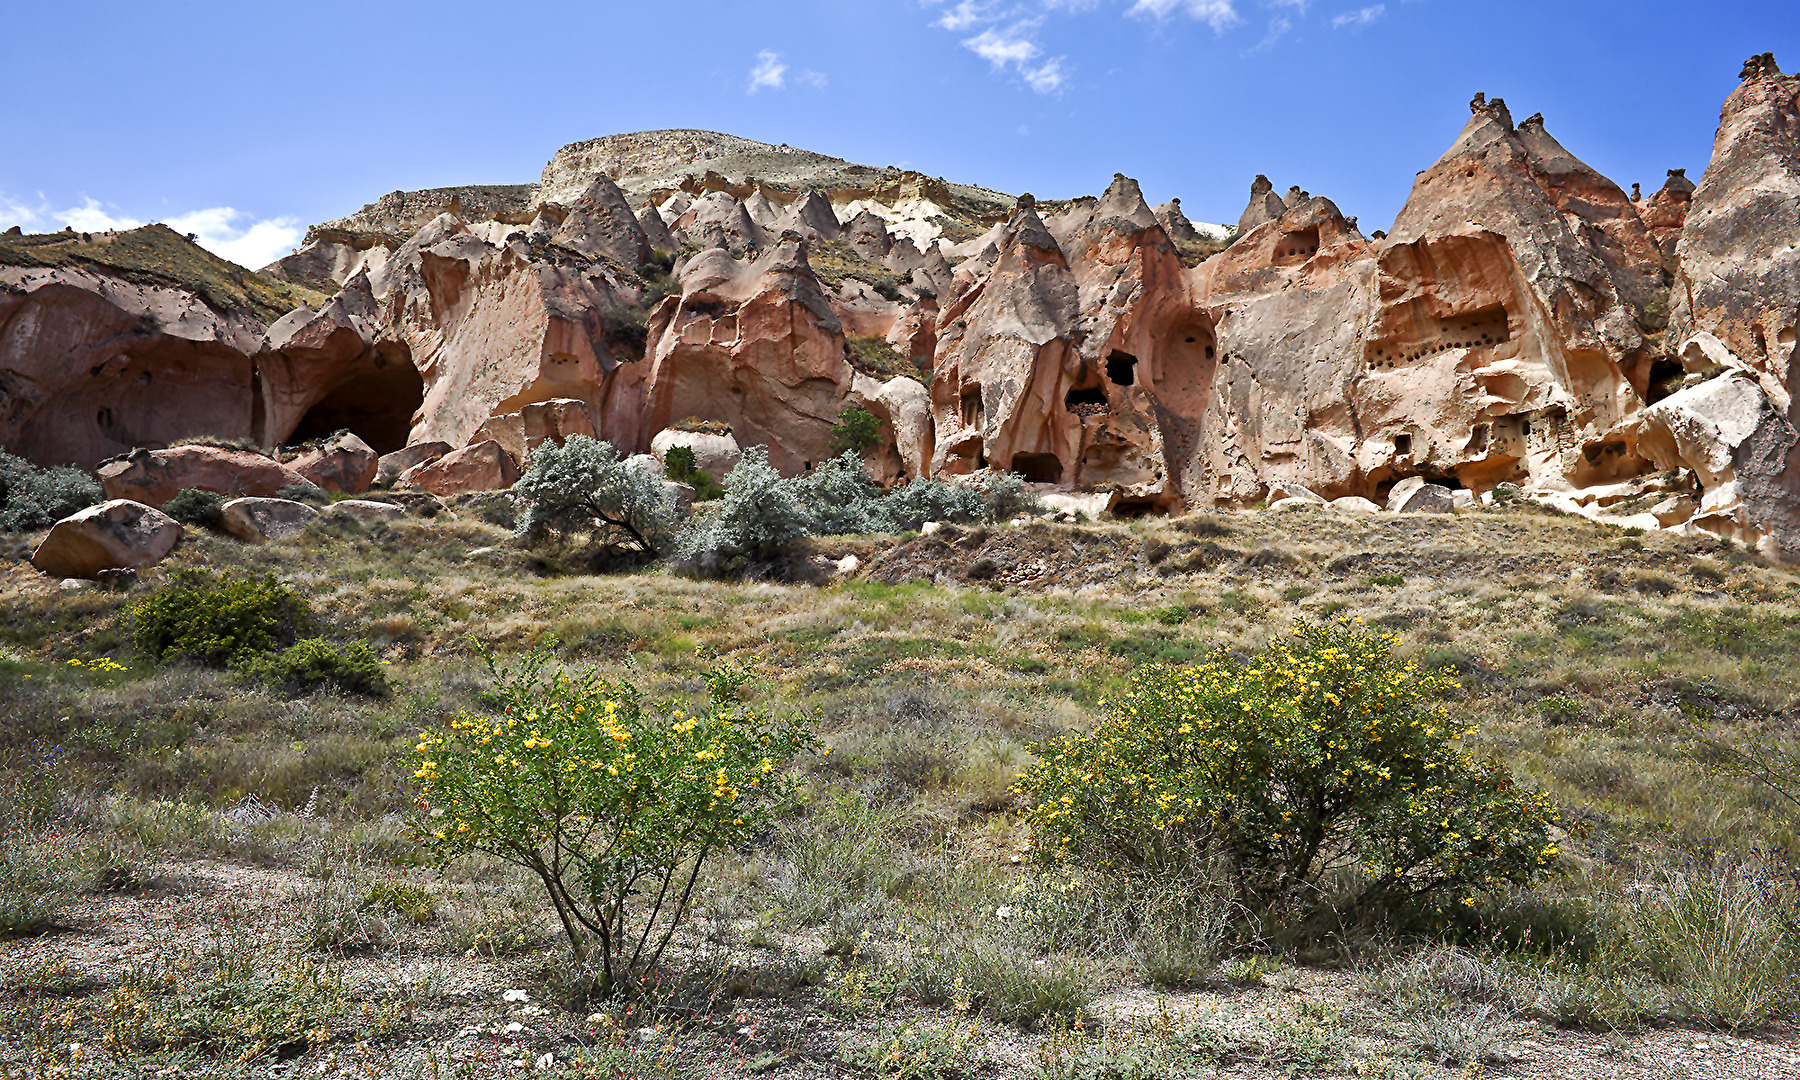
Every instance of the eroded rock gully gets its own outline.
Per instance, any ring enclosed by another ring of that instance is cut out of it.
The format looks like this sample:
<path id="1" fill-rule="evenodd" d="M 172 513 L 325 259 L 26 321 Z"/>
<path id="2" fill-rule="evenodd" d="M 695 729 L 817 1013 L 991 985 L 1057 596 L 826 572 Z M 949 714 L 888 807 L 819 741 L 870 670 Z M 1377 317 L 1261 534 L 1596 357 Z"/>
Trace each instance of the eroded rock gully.
<path id="1" fill-rule="evenodd" d="M 830 456 L 830 429 L 844 407 L 866 408 L 882 422 L 870 469 L 883 481 L 1009 470 L 1047 488 L 1102 492 L 1118 513 L 1254 504 L 1286 485 L 1382 503 L 1393 484 L 1412 477 L 1482 493 L 1505 481 L 1571 510 L 1800 550 L 1800 486 L 1792 384 L 1800 284 L 1800 81 L 1756 56 L 1725 103 L 1710 165 L 1697 185 L 1677 168 L 1654 195 L 1628 194 L 1563 148 L 1538 115 L 1516 123 L 1503 100 L 1475 96 L 1468 124 L 1416 184 L 1391 230 L 1367 235 L 1329 199 L 1256 177 L 1233 243 L 1195 265 L 1181 253 L 1224 227 L 1192 224 L 1175 202 L 1152 211 L 1133 180 L 1118 175 L 1102 195 L 1052 204 L 705 132 L 638 132 L 564 147 L 537 184 L 394 194 L 310 233 L 305 247 L 252 278 L 317 285 L 322 299 L 269 321 L 201 301 L 175 281 L 144 285 L 94 262 L 52 267 L 0 255 L 0 442 L 40 462 L 82 464 L 200 433 L 286 443 L 352 430 L 375 455 L 436 443 L 432 456 L 479 446 L 484 464 L 459 483 L 502 483 L 537 443 L 589 432 L 641 453 L 665 430 L 729 431 L 738 446 L 767 443 L 778 469 L 799 473 Z"/>

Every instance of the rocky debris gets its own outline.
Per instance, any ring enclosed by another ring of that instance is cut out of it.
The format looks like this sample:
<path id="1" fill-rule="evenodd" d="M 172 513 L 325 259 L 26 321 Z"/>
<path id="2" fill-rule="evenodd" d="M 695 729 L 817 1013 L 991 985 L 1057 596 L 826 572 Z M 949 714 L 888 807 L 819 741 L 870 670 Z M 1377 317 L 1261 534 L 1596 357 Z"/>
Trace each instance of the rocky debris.
<path id="1" fill-rule="evenodd" d="M 1348 513 L 1357 514 L 1371 514 L 1379 512 L 1382 508 L 1373 501 L 1357 496 L 1345 496 L 1330 501 L 1328 505 L 1337 510 Z"/>
<path id="2" fill-rule="evenodd" d="M 1452 490 L 1443 486 L 1429 483 L 1422 477 L 1415 476 L 1398 481 L 1390 491 L 1386 507 L 1388 511 L 1398 513 L 1448 513 L 1454 509 L 1454 496 Z"/>
<path id="3" fill-rule="evenodd" d="M 1800 76 L 1783 76 L 1770 55 L 1764 54 L 1745 62 L 1743 81 L 1724 102 L 1710 162 L 1692 197 L 1675 251 L 1679 266 L 1669 324 L 1669 338 L 1685 342 L 1700 330 L 1710 332 L 1757 375 L 1761 388 L 1782 412 L 1789 410 L 1800 319 L 1800 200 Z"/>
<path id="4" fill-rule="evenodd" d="M 329 504 L 323 511 L 326 516 L 348 516 L 364 524 L 389 523 L 406 517 L 405 507 L 392 503 L 368 500 L 346 499 Z"/>
<path id="5" fill-rule="evenodd" d="M 410 445 L 392 453 L 382 455 L 378 461 L 378 477 L 381 482 L 390 483 L 411 468 L 435 461 L 455 449 L 448 442 L 435 441 Z"/>
<path id="6" fill-rule="evenodd" d="M 290 461 L 287 465 L 309 482 L 326 490 L 359 495 L 372 487 L 378 475 L 379 457 L 371 447 L 352 432 L 342 431 Z"/>
<path id="7" fill-rule="evenodd" d="M 1302 484 L 1284 481 L 1277 481 L 1271 485 L 1267 497 L 1271 505 L 1280 500 L 1291 499 L 1314 504 L 1324 504 L 1327 500 Z"/>
<path id="8" fill-rule="evenodd" d="M 172 518 L 149 505 L 128 499 L 118 498 L 87 508 L 56 523 L 30 556 L 33 567 L 53 578 L 97 579 L 103 572 L 158 564 L 172 552 L 182 537 L 182 526 Z"/>
<path id="9" fill-rule="evenodd" d="M 488 439 L 451 452 L 432 462 L 415 466 L 400 475 L 398 482 L 413 485 L 438 496 L 445 496 L 464 492 L 508 489 L 518 480 L 520 473 L 517 462 L 496 440 Z"/>
<path id="10" fill-rule="evenodd" d="M 307 504 L 285 499 L 252 497 L 229 500 L 222 508 L 220 527 L 226 533 L 248 543 L 262 543 L 289 538 L 300 533 L 320 514 L 319 510 Z"/>
<path id="11" fill-rule="evenodd" d="M 685 447 L 693 452 L 696 468 L 707 473 L 716 482 L 722 483 L 725 477 L 738 463 L 741 457 L 740 446 L 730 433 L 717 433 L 664 428 L 651 440 L 651 452 L 659 463 L 666 463 L 668 450 L 674 447 Z"/>
<path id="12" fill-rule="evenodd" d="M 295 469 L 255 452 L 204 445 L 190 444 L 162 450 L 138 450 L 102 463 L 97 471 L 108 499 L 128 499 L 159 507 L 183 490 L 191 488 L 214 492 L 228 497 L 271 496 L 290 485 L 311 483 Z"/>

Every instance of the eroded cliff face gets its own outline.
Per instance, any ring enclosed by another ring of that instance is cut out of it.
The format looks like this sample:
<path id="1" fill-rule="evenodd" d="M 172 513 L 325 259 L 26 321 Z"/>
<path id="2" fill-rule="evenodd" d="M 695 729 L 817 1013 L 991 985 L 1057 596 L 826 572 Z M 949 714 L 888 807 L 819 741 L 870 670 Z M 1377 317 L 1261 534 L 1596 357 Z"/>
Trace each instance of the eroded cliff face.
<path id="1" fill-rule="evenodd" d="M 146 390 L 139 427 L 102 430 L 96 384 L 196 387 L 217 432 L 282 442 L 350 427 L 373 446 L 494 444 L 519 466 L 535 444 L 589 430 L 635 453 L 690 420 L 729 427 L 739 445 L 768 444 L 776 467 L 797 474 L 831 456 L 830 429 L 847 406 L 867 409 L 880 421 L 882 442 L 866 458 L 879 480 L 1008 470 L 1044 487 L 1105 492 L 1122 513 L 1256 504 L 1278 486 L 1381 501 L 1395 483 L 1415 476 L 1479 492 L 1510 481 L 1571 509 L 1800 549 L 1793 378 L 1800 291 L 1800 84 L 1760 56 L 1725 105 L 1712 163 L 1698 187 L 1677 169 L 1654 196 L 1631 198 L 1560 145 L 1539 116 L 1515 124 L 1503 101 L 1476 95 L 1467 126 L 1416 183 L 1392 230 L 1369 237 L 1330 200 L 1257 177 L 1234 244 L 1194 265 L 1201 233 L 1173 203 L 1152 211 L 1133 180 L 1118 175 L 1102 196 L 1042 206 L 1026 195 L 1007 211 L 981 190 L 699 132 L 642 133 L 563 148 L 534 188 L 398 193 L 316 233 L 308 248 L 271 269 L 297 282 L 329 280 L 337 293 L 261 326 L 179 310 L 179 294 L 158 301 L 171 319 L 146 335 L 118 285 L 13 275 L 0 309 L 5 440 L 76 462 L 175 436 L 169 400 Z M 679 163 L 707 170 L 671 179 Z"/>

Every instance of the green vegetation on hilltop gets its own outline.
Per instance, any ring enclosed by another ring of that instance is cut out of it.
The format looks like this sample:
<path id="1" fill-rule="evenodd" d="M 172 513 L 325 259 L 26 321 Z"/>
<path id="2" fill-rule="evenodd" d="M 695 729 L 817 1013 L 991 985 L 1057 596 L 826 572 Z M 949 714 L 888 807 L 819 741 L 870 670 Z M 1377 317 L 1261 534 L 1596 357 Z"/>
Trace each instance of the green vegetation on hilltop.
<path id="1" fill-rule="evenodd" d="M 243 312 L 267 324 L 299 306 L 315 306 L 329 299 L 330 293 L 310 286 L 269 277 L 221 258 L 162 224 L 153 224 L 111 235 L 68 232 L 0 237 L 0 265 L 35 267 L 84 267 L 142 285 L 188 290 L 220 314 Z"/>

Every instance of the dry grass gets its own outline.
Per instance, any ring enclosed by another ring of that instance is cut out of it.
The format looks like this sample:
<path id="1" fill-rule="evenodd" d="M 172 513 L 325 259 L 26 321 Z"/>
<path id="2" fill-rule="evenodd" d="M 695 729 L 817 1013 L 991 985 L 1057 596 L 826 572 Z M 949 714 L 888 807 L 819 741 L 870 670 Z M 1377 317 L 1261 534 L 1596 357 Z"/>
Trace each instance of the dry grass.
<path id="1" fill-rule="evenodd" d="M 559 574 L 474 517 L 452 512 L 391 526 L 317 525 L 292 541 L 257 548 L 200 535 L 128 592 L 64 591 L 19 563 L 0 568 L 0 811 L 40 871 L 13 890 L 27 915 L 102 925 L 111 870 L 173 882 L 194 859 L 291 875 L 292 889 L 260 915 L 285 927 L 270 961 L 298 1009 L 338 1009 L 346 1031 L 383 1034 L 394 1070 L 436 1044 L 424 1032 L 474 1024 L 469 1001 L 443 990 L 357 990 L 356 973 L 371 965 L 456 964 L 458 979 L 554 994 L 554 933 L 526 880 L 481 863 L 427 870 L 406 834 L 411 735 L 481 701 L 469 639 L 510 652 L 555 638 L 567 659 L 623 667 L 658 694 L 699 695 L 700 648 L 756 665 L 761 696 L 816 713 L 831 754 L 809 762 L 809 805 L 776 836 L 714 863 L 660 1006 L 710 1067 L 748 1072 L 762 1055 L 856 1071 L 844 1054 L 882 1046 L 954 1057 L 963 1073 L 1019 1076 L 1028 1061 L 1100 1076 L 1135 1052 L 1172 1076 L 1191 1065 L 1324 1071 L 1482 1061 L 1526 1021 L 1632 1028 L 1649 1020 L 1753 1028 L 1792 1006 L 1787 982 L 1767 965 L 1781 912 L 1754 906 L 1737 854 L 1797 840 L 1793 807 L 1694 739 L 1800 752 L 1792 722 L 1800 687 L 1795 575 L 1713 542 L 1621 533 L 1577 519 L 1516 508 L 1435 518 L 1353 518 L 1306 510 L 820 541 L 822 554 L 857 550 L 869 576 L 829 588 L 688 579 L 655 572 L 593 577 Z M 1481 724 L 1476 746 L 1555 795 L 1571 822 L 1569 872 L 1533 894 L 1497 898 L 1464 923 L 1419 924 L 1409 934 L 1460 942 L 1479 963 L 1418 958 L 1403 940 L 1387 974 L 1335 991 L 1331 1009 L 1262 1014 L 1247 1028 L 1168 1026 L 1164 1042 L 1132 1044 L 1088 1028 L 1102 1000 L 1123 994 L 1280 994 L 1228 983 L 1230 971 L 1269 966 L 1216 916 L 1220 909 L 1032 873 L 1010 786 L 1040 738 L 1088 724 L 1141 663 L 1255 649 L 1294 619 L 1346 618 L 1394 630 L 1422 663 L 1459 673 L 1458 709 Z M 219 672 L 149 667 L 129 650 L 129 605 L 182 565 L 284 577 L 341 634 L 373 643 L 397 687 L 386 700 L 270 694 Z M 112 993 L 123 975 L 33 960 L 26 998 L 0 987 L 7 1067 L 64 1060 L 25 1035 L 58 978 Z M 789 1025 L 786 1042 L 749 1037 L 696 1018 L 717 1014 Z M 965 1044 L 945 1032 L 959 1000 L 995 1028 Z M 579 1036 L 591 1056 L 638 1046 L 594 1027 Z M 625 1075 L 691 1075 L 637 1055 Z M 352 973 L 347 1005 L 319 971 Z M 581 1018 L 552 1009 L 534 1023 L 548 1031 Z M 103 657 L 129 665 L 124 673 L 68 664 Z M 138 1049 L 133 1063 L 168 1063 L 167 1050 Z M 141 976 L 161 1002 L 167 968 Z M 998 571 L 983 581 L 968 574 L 984 558 Z"/>

